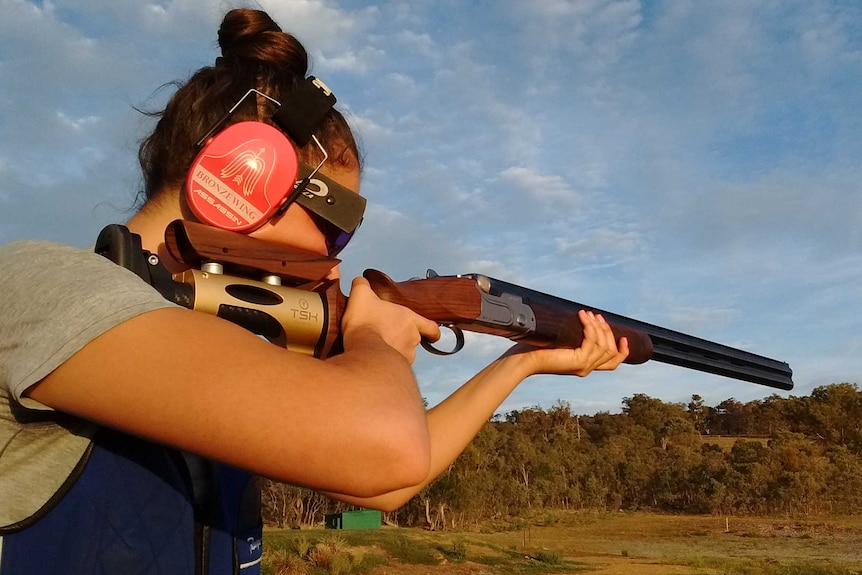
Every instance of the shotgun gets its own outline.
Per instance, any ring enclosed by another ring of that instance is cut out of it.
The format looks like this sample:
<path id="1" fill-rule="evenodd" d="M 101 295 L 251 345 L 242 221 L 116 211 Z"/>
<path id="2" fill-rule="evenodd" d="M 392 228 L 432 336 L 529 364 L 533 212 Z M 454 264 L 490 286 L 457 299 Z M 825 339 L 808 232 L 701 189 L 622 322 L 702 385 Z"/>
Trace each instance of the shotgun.
<path id="1" fill-rule="evenodd" d="M 341 293 L 338 281 L 324 279 L 340 260 L 179 219 L 166 228 L 165 245 L 171 255 L 191 269 L 171 276 L 160 264 L 157 256 L 141 249 L 140 237 L 119 224 L 103 228 L 96 243 L 96 252 L 137 273 L 170 301 L 191 309 L 207 312 L 232 321 L 282 347 L 322 358 L 341 352 L 340 322 L 347 298 Z M 457 341 L 451 351 L 436 349 L 430 341 L 421 342 L 425 350 L 442 356 L 457 353 L 464 346 L 464 331 L 490 334 L 541 347 L 578 347 L 585 337 L 577 315 L 580 309 L 602 314 L 617 338 L 628 337 L 630 353 L 624 363 L 639 364 L 651 360 L 785 390 L 793 389 L 792 371 L 786 363 L 478 274 L 441 276 L 429 270 L 425 278 L 396 282 L 380 271 L 368 269 L 363 274 L 379 298 L 403 306 L 452 330 Z"/>

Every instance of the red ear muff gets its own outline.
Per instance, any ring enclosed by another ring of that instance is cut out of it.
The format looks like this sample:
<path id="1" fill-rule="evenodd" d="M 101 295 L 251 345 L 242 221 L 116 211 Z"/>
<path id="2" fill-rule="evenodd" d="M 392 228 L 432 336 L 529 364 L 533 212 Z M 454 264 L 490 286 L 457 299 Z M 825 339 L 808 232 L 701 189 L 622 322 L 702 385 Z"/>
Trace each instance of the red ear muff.
<path id="1" fill-rule="evenodd" d="M 234 124 L 224 129 L 208 141 L 193 162 L 186 181 L 186 198 L 194 214 L 203 222 L 219 228 L 237 232 L 250 232 L 269 220 L 292 190 L 297 180 L 298 162 L 296 151 L 286 136 L 273 126 L 260 122 L 249 121 Z"/>

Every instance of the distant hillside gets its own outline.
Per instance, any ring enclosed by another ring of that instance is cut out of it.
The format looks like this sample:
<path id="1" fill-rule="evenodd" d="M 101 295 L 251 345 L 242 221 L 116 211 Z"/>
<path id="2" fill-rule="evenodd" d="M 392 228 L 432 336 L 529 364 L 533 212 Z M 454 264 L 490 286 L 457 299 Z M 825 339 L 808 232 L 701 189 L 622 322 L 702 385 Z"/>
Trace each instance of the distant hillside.
<path id="1" fill-rule="evenodd" d="M 386 521 L 403 525 L 422 525 L 436 529 L 507 520 L 558 510 L 644 510 L 731 515 L 755 515 L 862 514 L 862 396 L 856 384 L 844 383 L 815 388 L 810 396 L 784 398 L 777 395 L 743 404 L 731 398 L 715 406 L 706 406 L 697 394 L 687 404 L 667 403 L 640 393 L 623 399 L 622 414 L 599 413 L 591 416 L 573 414 L 567 404 L 561 403 L 548 410 L 534 408 L 515 411 L 489 421 L 447 472 L 400 509 L 385 516 Z M 307 490 L 269 482 L 265 494 L 267 522 L 280 526 L 318 523 L 323 514 L 350 508 Z"/>

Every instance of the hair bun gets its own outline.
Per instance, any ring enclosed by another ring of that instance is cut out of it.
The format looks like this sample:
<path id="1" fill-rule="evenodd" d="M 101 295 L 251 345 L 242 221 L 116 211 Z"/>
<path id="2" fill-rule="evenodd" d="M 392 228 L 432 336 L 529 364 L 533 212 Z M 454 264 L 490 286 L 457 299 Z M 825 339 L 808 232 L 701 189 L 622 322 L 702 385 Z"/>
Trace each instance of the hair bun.
<path id="1" fill-rule="evenodd" d="M 308 56 L 306 50 L 292 35 L 285 33 L 269 15 L 263 11 L 247 9 L 236 9 L 228 12 L 225 16 L 218 32 L 218 42 L 226 65 L 241 67 L 262 64 L 272 66 L 280 73 L 291 73 L 304 78 L 308 69 Z"/>

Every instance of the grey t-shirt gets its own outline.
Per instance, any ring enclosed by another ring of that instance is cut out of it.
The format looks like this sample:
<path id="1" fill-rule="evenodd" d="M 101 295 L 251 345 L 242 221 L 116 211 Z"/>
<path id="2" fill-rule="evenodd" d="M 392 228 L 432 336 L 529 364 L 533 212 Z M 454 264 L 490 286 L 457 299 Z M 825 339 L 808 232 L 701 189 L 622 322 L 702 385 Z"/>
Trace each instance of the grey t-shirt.
<path id="1" fill-rule="evenodd" d="M 59 488 L 73 470 L 88 447 L 95 428 L 93 424 L 53 411 L 33 400 L 22 397 L 26 390 L 49 374 L 89 342 L 118 324 L 147 311 L 173 306 L 155 290 L 131 272 L 90 251 L 42 241 L 18 241 L 0 247 L 0 495 L 0 527 L 16 524 L 37 512 Z"/>

